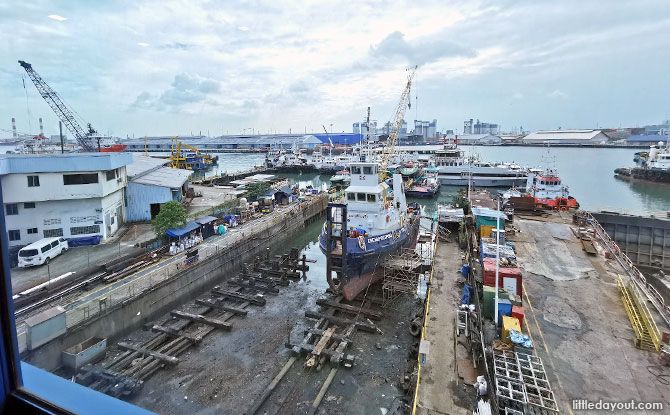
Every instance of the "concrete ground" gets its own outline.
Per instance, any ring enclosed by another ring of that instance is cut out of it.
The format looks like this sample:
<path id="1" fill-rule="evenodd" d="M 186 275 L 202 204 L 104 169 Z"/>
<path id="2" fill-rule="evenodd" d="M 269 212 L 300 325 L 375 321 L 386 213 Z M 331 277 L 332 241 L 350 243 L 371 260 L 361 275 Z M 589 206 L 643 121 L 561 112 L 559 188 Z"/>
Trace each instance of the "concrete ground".
<path id="1" fill-rule="evenodd" d="M 518 259 L 524 272 L 526 319 L 524 330 L 529 330 L 538 354 L 543 360 L 561 412 L 568 414 L 585 414 L 591 412 L 572 410 L 572 399 L 605 400 L 619 402 L 633 400 L 651 402 L 665 402 L 666 412 L 641 411 L 620 413 L 651 414 L 666 413 L 670 405 L 670 388 L 651 372 L 670 374 L 670 369 L 658 366 L 658 354 L 636 349 L 633 343 L 633 333 L 616 284 L 617 266 L 610 260 L 605 259 L 602 253 L 595 257 L 587 256 L 578 240 L 571 232 L 569 217 L 555 214 L 546 219 L 520 219 L 514 220 L 521 232 L 512 238 L 516 244 Z"/>
<path id="2" fill-rule="evenodd" d="M 80 272 L 94 265 L 110 261 L 120 256 L 141 252 L 141 249 L 134 247 L 136 243 L 153 239 L 155 235 L 149 224 L 128 224 L 126 230 L 119 230 L 117 234 L 104 243 L 94 246 L 74 247 L 50 261 L 48 265 L 26 268 L 12 268 L 11 273 L 12 284 L 14 293 L 20 292 L 68 272 Z"/>
<path id="3" fill-rule="evenodd" d="M 202 194 L 202 196 L 194 198 L 191 203 L 187 207 L 187 211 L 189 215 L 209 209 L 222 204 L 228 201 L 233 200 L 239 195 L 239 191 L 229 188 L 214 187 L 198 185 L 191 185 L 196 194 Z"/>
<path id="4" fill-rule="evenodd" d="M 427 364 L 422 365 L 418 393 L 417 414 L 426 415 L 436 415 L 440 414 L 459 415 L 471 414 L 474 400 L 473 376 L 475 372 L 467 351 L 462 343 L 457 341 L 455 334 L 455 316 L 461 289 L 457 283 L 461 261 L 461 252 L 455 242 L 439 242 L 435 253 L 434 264 L 435 269 L 432 282 L 428 320 L 426 324 L 426 339 L 431 342 Z"/>

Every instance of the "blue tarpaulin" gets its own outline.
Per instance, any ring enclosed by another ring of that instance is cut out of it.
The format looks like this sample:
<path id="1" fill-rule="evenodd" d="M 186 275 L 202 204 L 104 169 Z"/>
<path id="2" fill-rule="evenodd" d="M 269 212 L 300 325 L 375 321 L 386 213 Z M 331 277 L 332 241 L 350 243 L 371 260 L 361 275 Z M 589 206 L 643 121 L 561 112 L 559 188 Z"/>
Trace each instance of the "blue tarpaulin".
<path id="1" fill-rule="evenodd" d="M 461 298 L 461 304 L 469 305 L 471 302 L 471 286 L 468 284 L 464 284 L 463 290 Z"/>
<path id="2" fill-rule="evenodd" d="M 100 244 L 102 238 L 99 234 L 94 236 L 81 237 L 73 238 L 68 238 L 68 246 L 71 247 L 85 246 L 96 245 Z"/>
<path id="3" fill-rule="evenodd" d="M 186 223 L 185 227 L 177 228 L 172 228 L 167 230 L 166 233 L 167 236 L 175 238 L 181 238 L 187 235 L 200 227 L 199 223 L 193 221 Z"/>
<path id="4" fill-rule="evenodd" d="M 215 221 L 219 219 L 217 217 L 209 216 L 203 216 L 203 217 L 196 219 L 195 222 L 199 224 L 204 225 Z"/>

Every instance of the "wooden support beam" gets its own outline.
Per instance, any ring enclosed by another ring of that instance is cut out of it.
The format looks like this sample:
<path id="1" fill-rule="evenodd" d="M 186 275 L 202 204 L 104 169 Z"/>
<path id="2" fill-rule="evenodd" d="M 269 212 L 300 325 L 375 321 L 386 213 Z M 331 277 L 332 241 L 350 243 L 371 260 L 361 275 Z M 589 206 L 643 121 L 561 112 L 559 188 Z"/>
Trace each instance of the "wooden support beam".
<path id="1" fill-rule="evenodd" d="M 209 317 L 189 313 L 177 310 L 171 311 L 171 315 L 180 318 L 208 325 L 226 330 L 231 330 L 231 324 L 221 320 Z"/>
<path id="2" fill-rule="evenodd" d="M 309 318 L 318 319 L 325 319 L 331 323 L 345 326 L 347 325 L 354 324 L 356 327 L 358 329 L 369 332 L 377 332 L 376 326 L 371 324 L 340 317 L 337 317 L 321 313 L 314 312 L 309 310 L 305 312 L 305 316 Z"/>
<path id="3" fill-rule="evenodd" d="M 178 357 L 171 356 L 155 351 L 151 350 L 125 342 L 121 342 L 117 344 L 120 348 L 140 353 L 144 355 L 148 355 L 153 357 L 165 363 L 172 365 L 176 365 L 179 361 Z"/>
<path id="4" fill-rule="evenodd" d="M 311 334 L 319 336 L 323 336 L 325 331 L 326 330 L 314 329 L 316 328 L 311 328 L 303 331 L 304 335 Z M 331 338 L 339 342 L 346 341 L 350 341 L 350 338 L 344 335 L 337 334 L 333 334 L 332 333 Z"/>
<path id="5" fill-rule="evenodd" d="M 331 307 L 348 313 L 365 315 L 365 316 L 376 320 L 380 320 L 383 316 L 381 312 L 369 309 L 351 305 L 345 304 L 327 299 L 317 299 L 316 304 L 325 307 Z"/>
<path id="6" fill-rule="evenodd" d="M 265 298 L 253 295 L 242 294 L 234 291 L 219 289 L 212 289 L 212 293 L 225 297 L 230 298 L 239 299 L 237 300 L 247 301 L 254 304 L 263 306 L 267 303 Z"/>
<path id="7" fill-rule="evenodd" d="M 229 312 L 238 315 L 246 316 L 248 312 L 247 310 L 240 308 L 228 306 L 216 301 L 208 301 L 199 299 L 195 299 L 196 304 L 221 310 Z"/>
<path id="8" fill-rule="evenodd" d="M 184 333 L 183 331 L 172 328 L 159 325 L 153 325 L 151 329 L 154 332 L 158 332 L 170 335 L 176 337 L 180 337 L 184 338 L 188 340 L 194 344 L 200 343 L 202 339 L 202 336 L 194 336 L 190 334 Z"/>
<path id="9" fill-rule="evenodd" d="M 230 279 L 232 280 L 227 281 L 229 285 L 237 286 L 249 289 L 275 294 L 279 293 L 279 289 L 278 289 L 267 284 L 258 284 L 254 282 L 240 280 L 234 279 Z"/>

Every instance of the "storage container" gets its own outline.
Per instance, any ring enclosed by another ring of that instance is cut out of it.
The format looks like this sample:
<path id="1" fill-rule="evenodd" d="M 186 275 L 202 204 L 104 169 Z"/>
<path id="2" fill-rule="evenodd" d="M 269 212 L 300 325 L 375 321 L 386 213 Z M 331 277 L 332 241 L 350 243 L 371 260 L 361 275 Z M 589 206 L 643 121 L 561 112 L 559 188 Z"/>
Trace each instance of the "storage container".
<path id="1" fill-rule="evenodd" d="M 62 352 L 63 365 L 76 371 L 88 363 L 93 363 L 105 357 L 107 342 L 105 338 L 92 337 L 76 345 L 69 348 Z"/>
<path id="2" fill-rule="evenodd" d="M 511 315 L 516 318 L 518 319 L 520 327 L 523 328 L 524 326 L 525 311 L 524 307 L 513 305 Z"/>
<path id="3" fill-rule="evenodd" d="M 503 315 L 504 316 L 510 316 L 511 314 L 512 309 L 512 305 L 510 301 L 505 299 L 499 299 L 498 304 L 498 314 L 499 324 L 501 324 Z"/>
<path id="4" fill-rule="evenodd" d="M 505 315 L 502 318 L 502 331 L 501 338 L 504 342 L 512 344 L 509 338 L 509 334 L 510 330 L 514 330 L 521 333 L 521 328 L 518 319 L 514 317 Z"/>
<path id="5" fill-rule="evenodd" d="M 66 333 L 66 317 L 64 307 L 57 306 L 44 311 L 25 320 L 26 330 L 26 341 L 28 350 L 33 350 Z"/>

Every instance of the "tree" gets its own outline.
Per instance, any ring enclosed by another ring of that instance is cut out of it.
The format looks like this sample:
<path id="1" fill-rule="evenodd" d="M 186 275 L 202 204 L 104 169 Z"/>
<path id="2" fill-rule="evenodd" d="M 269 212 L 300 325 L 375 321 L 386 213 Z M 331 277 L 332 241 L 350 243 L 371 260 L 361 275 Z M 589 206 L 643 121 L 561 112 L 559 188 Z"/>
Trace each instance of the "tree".
<path id="1" fill-rule="evenodd" d="M 164 237 L 167 229 L 183 226 L 186 222 L 187 218 L 187 213 L 183 206 L 178 201 L 169 201 L 161 206 L 159 213 L 152 221 L 152 225 L 155 232 L 158 237 Z"/>
<path id="2" fill-rule="evenodd" d="M 263 195 L 267 193 L 267 192 L 271 187 L 269 183 L 265 182 L 257 182 L 245 186 L 247 192 L 246 196 L 251 200 L 254 200 Z"/>

